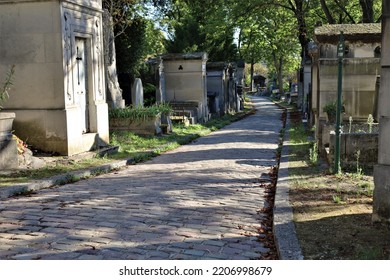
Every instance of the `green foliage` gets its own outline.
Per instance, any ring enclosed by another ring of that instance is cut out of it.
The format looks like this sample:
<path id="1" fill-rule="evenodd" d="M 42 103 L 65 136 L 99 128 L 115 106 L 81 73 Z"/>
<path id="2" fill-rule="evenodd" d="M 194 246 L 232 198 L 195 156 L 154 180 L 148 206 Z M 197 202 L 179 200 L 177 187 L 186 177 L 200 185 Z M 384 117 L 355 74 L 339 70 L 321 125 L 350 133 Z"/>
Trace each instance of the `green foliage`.
<path id="1" fill-rule="evenodd" d="M 318 142 L 314 142 L 313 146 L 309 149 L 309 157 L 310 163 L 311 165 L 316 166 L 318 163 Z"/>
<path id="2" fill-rule="evenodd" d="M 351 133 L 352 129 L 352 125 L 353 119 L 351 115 L 349 118 L 349 133 Z"/>
<path id="3" fill-rule="evenodd" d="M 151 106 L 156 103 L 156 86 L 150 83 L 145 83 L 143 87 L 144 93 L 144 105 L 147 106 Z"/>
<path id="4" fill-rule="evenodd" d="M 293 127 L 289 130 L 291 142 L 294 144 L 299 144 L 306 143 L 307 141 L 307 134 L 305 128 L 301 122 L 300 124 Z"/>
<path id="5" fill-rule="evenodd" d="M 336 115 L 337 102 L 335 101 L 333 101 L 328 103 L 323 107 L 323 111 L 328 114 L 331 115 Z"/>
<path id="6" fill-rule="evenodd" d="M 173 2 L 168 12 L 169 19 L 167 22 L 169 37 L 167 41 L 167 52 L 207 52 L 209 56 L 209 61 L 234 61 L 237 57 L 237 50 L 234 41 L 234 25 L 230 16 L 230 9 L 227 2 L 222 0 L 202 1 L 183 1 L 178 0 Z"/>
<path id="7" fill-rule="evenodd" d="M 348 0 L 330 1 L 326 1 L 320 0 L 321 5 L 318 6 L 317 12 L 320 13 L 324 23 L 334 24 L 357 23 L 370 23 L 377 22 L 381 15 L 381 0 Z"/>
<path id="8" fill-rule="evenodd" d="M 172 133 L 163 137 L 149 136 L 140 136 L 128 131 L 121 131 L 112 133 L 111 137 L 111 144 L 120 146 L 119 153 L 112 157 L 121 158 L 126 158 L 131 156 L 136 158 L 135 163 L 157 155 L 163 152 L 177 147 L 190 142 L 198 137 L 206 135 L 213 131 L 221 128 L 229 124 L 234 121 L 238 120 L 240 115 L 231 115 L 227 114 L 220 118 L 213 119 L 204 124 L 196 124 L 186 127 L 180 124 L 175 125 Z"/>
<path id="9" fill-rule="evenodd" d="M 359 183 L 358 187 L 364 191 L 364 193 L 363 194 L 368 196 L 371 197 L 373 196 L 374 186 L 374 185 L 368 182 L 363 182 Z"/>
<path id="10" fill-rule="evenodd" d="M 335 1 L 315 0 L 311 1 L 301 0 L 252 0 L 244 1 L 222 0 L 200 0 L 196 1 L 184 0 L 104 0 L 103 3 L 113 16 L 116 28 L 116 34 L 124 33 L 116 39 L 118 68 L 118 73 L 130 73 L 134 77 L 138 76 L 145 58 L 166 52 L 208 52 L 210 61 L 233 61 L 239 58 L 245 59 L 247 63 L 266 63 L 269 70 L 269 77 L 276 78 L 281 91 L 286 81 L 294 79 L 297 70 L 300 66 L 300 60 L 308 58 L 308 52 L 307 48 L 309 41 L 313 39 L 314 29 L 320 23 L 349 23 L 374 22 L 380 19 L 382 0 L 339 0 Z"/>
<path id="11" fill-rule="evenodd" d="M 367 120 L 368 128 L 369 126 L 368 133 L 372 133 L 372 128 L 374 123 L 374 119 L 372 115 L 370 113 Z"/>
<path id="12" fill-rule="evenodd" d="M 115 28 L 119 28 L 119 26 L 124 30 L 127 26 L 131 24 L 131 20 L 132 16 L 135 12 L 138 6 L 136 5 L 141 1 L 137 0 L 102 0 L 103 9 L 107 10 L 111 16 L 113 21 L 113 25 Z"/>
<path id="13" fill-rule="evenodd" d="M 112 118 L 127 118 L 136 121 L 145 120 L 149 118 L 153 118 L 157 116 L 159 113 L 168 114 L 172 112 L 172 109 L 170 105 L 166 103 L 161 103 L 163 104 L 154 105 L 146 107 L 136 106 L 138 107 L 131 106 L 123 108 L 114 108 L 109 111 L 109 117 Z"/>
<path id="14" fill-rule="evenodd" d="M 261 13 L 251 13 L 247 16 L 247 20 L 241 21 L 238 27 L 239 31 L 239 51 L 240 57 L 244 58 L 249 63 L 262 61 L 267 64 L 269 72 L 269 77 L 275 77 L 278 83 L 280 92 L 283 88 L 284 83 L 283 78 L 287 78 L 295 75 L 299 65 L 299 56 L 300 48 L 296 33 L 296 24 L 294 19 L 290 13 L 286 10 L 270 4 L 269 6 L 261 9 Z M 241 12 L 237 6 L 238 12 Z"/>
<path id="15" fill-rule="evenodd" d="M 357 150 L 355 153 L 356 161 L 356 177 L 359 179 L 361 179 L 363 175 L 363 170 L 360 165 L 359 161 L 361 152 L 359 151 L 361 150 Z"/>
<path id="16" fill-rule="evenodd" d="M 9 98 L 9 91 L 11 87 L 13 84 L 13 79 L 15 71 L 15 65 L 13 65 L 7 73 L 4 81 L 0 89 L 0 104 L 2 103 Z M 2 109 L 2 106 L 0 106 L 0 109 Z"/>
<path id="17" fill-rule="evenodd" d="M 153 26 L 153 22 L 137 15 L 132 21 L 132 23 L 121 35 L 117 36 L 115 40 L 117 60 L 118 73 L 131 73 L 135 77 L 140 76 L 140 72 L 146 58 L 164 52 L 164 48 L 162 44 L 163 38 L 163 34 Z M 116 32 L 120 32 L 117 29 Z"/>
<path id="18" fill-rule="evenodd" d="M 332 198 L 333 202 L 337 204 L 342 204 L 343 202 L 343 200 L 341 196 L 339 195 L 333 195 Z"/>
<path id="19" fill-rule="evenodd" d="M 143 87 L 144 93 L 145 94 L 153 93 L 154 94 L 156 90 L 156 86 L 150 83 L 146 83 Z"/>

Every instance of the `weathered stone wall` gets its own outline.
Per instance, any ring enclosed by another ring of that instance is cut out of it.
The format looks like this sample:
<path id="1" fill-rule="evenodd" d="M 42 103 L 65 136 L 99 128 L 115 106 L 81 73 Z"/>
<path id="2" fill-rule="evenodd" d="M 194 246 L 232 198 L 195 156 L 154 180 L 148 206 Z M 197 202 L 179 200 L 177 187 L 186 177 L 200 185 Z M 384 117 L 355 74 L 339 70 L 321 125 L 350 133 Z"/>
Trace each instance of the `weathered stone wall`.
<path id="1" fill-rule="evenodd" d="M 377 162 L 378 158 L 378 140 L 379 136 L 378 134 L 360 133 L 342 133 L 340 140 L 340 155 L 341 161 L 343 165 L 354 165 L 358 161 L 360 165 L 370 166 L 374 166 Z M 335 135 L 333 132 L 330 136 L 330 145 L 329 149 L 332 161 L 333 161 L 335 137 Z M 359 159 L 357 159 L 357 153 L 359 150 Z"/>
<path id="2" fill-rule="evenodd" d="M 343 102 L 345 110 L 344 118 L 348 119 L 350 115 L 355 120 L 366 120 L 369 114 L 374 114 L 374 104 L 376 88 L 376 79 L 379 74 L 380 76 L 380 58 L 351 58 L 344 60 L 343 73 Z M 326 115 L 322 108 L 328 103 L 337 100 L 337 88 L 338 66 L 337 60 L 333 59 L 334 60 L 321 59 L 319 69 L 319 92 L 319 117 L 324 119 Z"/>
<path id="3" fill-rule="evenodd" d="M 14 85 L 11 89 L 10 97 L 4 107 L 8 109 L 32 109 L 39 110 L 49 108 L 64 108 L 65 103 L 65 99 L 63 95 L 64 90 L 63 75 L 63 63 L 61 29 L 61 17 L 58 3 L 52 2 L 35 2 L 12 4 L 1 4 L 6 1 L 0 1 L 0 77 L 4 77 L 4 73 L 9 69 L 9 65 L 16 64 L 14 80 Z"/>

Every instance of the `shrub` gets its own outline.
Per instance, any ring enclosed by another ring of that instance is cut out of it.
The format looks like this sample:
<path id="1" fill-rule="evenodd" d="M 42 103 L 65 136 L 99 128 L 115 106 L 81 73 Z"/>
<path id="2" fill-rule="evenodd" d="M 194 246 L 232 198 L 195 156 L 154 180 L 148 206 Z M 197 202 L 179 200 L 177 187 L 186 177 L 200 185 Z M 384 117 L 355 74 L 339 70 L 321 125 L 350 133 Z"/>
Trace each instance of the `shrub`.
<path id="1" fill-rule="evenodd" d="M 109 117 L 112 118 L 128 118 L 137 121 L 144 120 L 155 117 L 160 113 L 164 114 L 168 114 L 173 111 L 172 110 L 171 106 L 169 104 L 165 103 L 161 103 L 161 104 L 145 107 L 137 106 L 138 107 L 131 106 L 123 108 L 119 108 L 111 109 L 109 112 Z"/>

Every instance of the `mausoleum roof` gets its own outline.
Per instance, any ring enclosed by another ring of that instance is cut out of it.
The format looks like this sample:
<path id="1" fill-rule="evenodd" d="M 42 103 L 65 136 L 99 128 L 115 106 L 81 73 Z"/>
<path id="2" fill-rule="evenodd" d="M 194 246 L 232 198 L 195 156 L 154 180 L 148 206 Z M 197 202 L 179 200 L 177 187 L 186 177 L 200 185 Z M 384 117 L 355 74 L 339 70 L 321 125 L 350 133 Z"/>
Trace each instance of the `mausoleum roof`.
<path id="1" fill-rule="evenodd" d="M 208 57 L 207 53 L 203 52 L 197 52 L 193 53 L 170 53 L 162 55 L 162 59 L 165 60 L 207 60 L 208 58 Z"/>
<path id="2" fill-rule="evenodd" d="M 381 42 L 381 23 L 367 23 L 365 24 L 341 24 L 325 25 L 317 27 L 314 32 L 315 38 L 318 43 L 337 43 L 339 40 L 340 32 L 343 31 L 345 40 L 348 41 L 359 41 L 368 43 L 375 42 Z"/>

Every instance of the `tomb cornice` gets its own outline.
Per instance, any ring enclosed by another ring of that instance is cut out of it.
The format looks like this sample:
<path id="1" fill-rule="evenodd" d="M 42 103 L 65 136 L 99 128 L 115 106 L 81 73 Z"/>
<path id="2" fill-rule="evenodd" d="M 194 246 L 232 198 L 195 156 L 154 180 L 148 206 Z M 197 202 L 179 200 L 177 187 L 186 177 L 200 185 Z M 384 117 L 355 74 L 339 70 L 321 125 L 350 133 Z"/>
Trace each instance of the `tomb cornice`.
<path id="1" fill-rule="evenodd" d="M 80 0 L 63 0 L 62 2 L 63 7 L 68 8 L 79 11 L 87 12 L 88 10 L 100 12 L 101 14 L 102 10 L 102 7 L 101 0 L 92 1 Z"/>
<path id="2" fill-rule="evenodd" d="M 102 12 L 102 0 L 0 0 L 0 4 L 14 4 L 29 3 L 36 2 L 34 3 L 45 2 L 56 2 L 63 3 L 64 6 L 71 7 L 78 10 L 84 10 L 88 9 L 96 11 Z"/>

